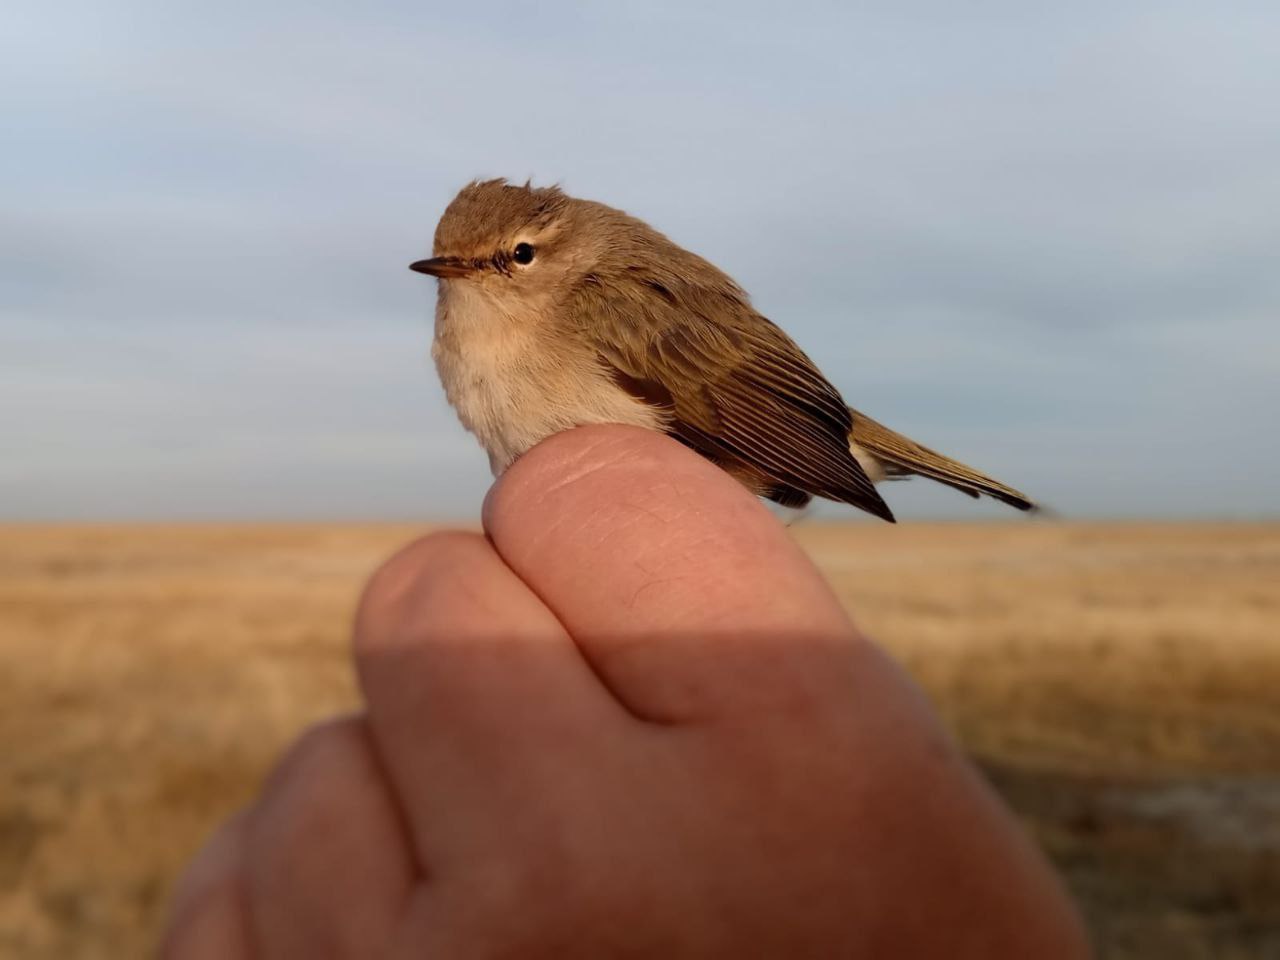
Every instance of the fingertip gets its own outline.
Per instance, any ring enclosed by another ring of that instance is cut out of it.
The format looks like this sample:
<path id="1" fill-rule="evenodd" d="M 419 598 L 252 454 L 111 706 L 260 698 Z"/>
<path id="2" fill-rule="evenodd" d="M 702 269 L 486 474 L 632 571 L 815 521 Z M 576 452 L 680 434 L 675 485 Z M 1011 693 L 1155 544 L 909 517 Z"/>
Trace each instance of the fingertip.
<path id="1" fill-rule="evenodd" d="M 413 630 L 423 612 L 429 609 L 435 593 L 448 575 L 454 575 L 493 556 L 492 547 L 483 536 L 471 532 L 450 530 L 432 532 L 405 545 L 380 566 L 370 578 L 361 595 L 355 617 L 354 644 L 357 661 L 363 656 L 395 645 Z M 448 576 L 449 581 L 457 584 L 459 578 Z"/>
<path id="2" fill-rule="evenodd" d="M 579 428 L 546 440 L 515 463 L 489 496 L 484 524 L 499 555 L 551 608 L 615 696 L 637 717 L 670 721 L 706 713 L 697 701 L 745 699 L 727 688 L 743 688 L 742 673 L 719 670 L 712 665 L 727 649 L 773 649 L 783 637 L 852 638 L 853 628 L 829 587 L 783 526 L 747 490 L 723 470 L 667 437 L 635 427 L 602 426 Z M 763 653 L 752 657 L 760 687 L 769 686 L 778 658 Z"/>
<path id="3" fill-rule="evenodd" d="M 601 723 L 616 716 L 616 708 L 554 614 L 504 562 L 487 539 L 471 532 L 447 532 L 428 535 L 402 548 L 372 576 L 359 606 L 353 642 L 357 676 L 364 696 L 374 749 L 404 802 L 404 812 L 425 863 L 436 848 L 455 842 L 449 825 L 432 821 L 431 812 L 444 801 L 475 809 L 491 791 L 521 793 L 535 765 L 555 766 L 560 779 L 562 764 L 574 762 L 566 744 L 582 742 L 581 728 L 599 731 Z"/>
<path id="4" fill-rule="evenodd" d="M 513 531 L 522 536 L 603 511 L 615 512 L 620 504 L 633 504 L 652 512 L 655 520 L 676 521 L 686 512 L 714 510 L 718 515 L 733 514 L 737 521 L 776 533 L 782 528 L 756 498 L 726 472 L 678 442 L 656 431 L 630 426 L 609 424 L 583 426 L 554 435 L 526 452 L 496 482 L 486 498 L 482 514 L 485 529 L 501 551 Z"/>
<path id="5" fill-rule="evenodd" d="M 268 825 L 264 831 L 263 799 L 294 789 L 298 783 L 305 783 L 317 771 L 336 765 L 338 759 L 358 756 L 367 743 L 363 718 L 355 714 L 345 714 L 322 720 L 305 729 L 268 774 L 261 788 L 261 798 L 258 805 L 245 812 L 244 832 L 250 846 L 274 833 L 275 825 Z"/>
<path id="6" fill-rule="evenodd" d="M 806 556 L 779 521 L 750 492 L 724 470 L 670 438 L 648 429 L 617 425 L 580 427 L 554 436 L 530 450 L 511 467 L 491 492 L 484 511 L 485 528 L 498 554 L 554 609 L 572 632 L 604 630 L 634 634 L 696 629 L 713 623 L 827 629 L 847 626 L 842 610 Z M 649 598 L 642 608 L 634 602 L 642 594 Z"/>

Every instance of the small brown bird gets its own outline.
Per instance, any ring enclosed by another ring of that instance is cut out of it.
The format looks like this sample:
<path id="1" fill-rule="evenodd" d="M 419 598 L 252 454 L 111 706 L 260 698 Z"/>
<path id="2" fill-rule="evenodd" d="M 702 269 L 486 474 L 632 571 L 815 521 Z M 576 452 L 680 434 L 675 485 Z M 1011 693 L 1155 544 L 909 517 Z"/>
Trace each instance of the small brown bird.
<path id="1" fill-rule="evenodd" d="M 596 423 L 631 424 L 665 432 L 723 468 L 755 493 L 785 506 L 802 507 L 815 496 L 851 504 L 891 522 L 894 517 L 873 483 L 920 474 L 976 497 L 983 493 L 1025 511 L 1035 507 L 1026 495 L 898 434 L 850 407 L 787 334 L 753 309 L 749 297 L 728 275 L 632 216 L 603 204 L 570 197 L 555 187 L 535 188 L 491 180 L 470 183 L 450 203 L 436 228 L 432 258 L 413 263 L 410 269 L 439 278 L 433 356 L 447 395 L 463 423 L 485 446 L 495 476 L 542 439 L 573 426 Z"/>

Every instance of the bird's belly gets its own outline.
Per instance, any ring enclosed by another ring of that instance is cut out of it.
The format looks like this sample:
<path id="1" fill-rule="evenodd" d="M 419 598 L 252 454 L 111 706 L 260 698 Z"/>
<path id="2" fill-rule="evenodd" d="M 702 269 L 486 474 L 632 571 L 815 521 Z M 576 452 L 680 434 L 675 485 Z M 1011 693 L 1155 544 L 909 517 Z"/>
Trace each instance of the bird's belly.
<path id="1" fill-rule="evenodd" d="M 577 362 L 544 348 L 540 350 L 530 337 L 507 336 L 490 342 L 469 344 L 436 340 L 432 352 L 447 395 L 464 426 L 474 434 L 487 451 L 494 474 L 499 475 L 524 452 L 552 434 L 580 425 L 599 423 L 622 423 L 662 430 L 661 413 L 617 387 L 592 358 L 582 357 Z"/>

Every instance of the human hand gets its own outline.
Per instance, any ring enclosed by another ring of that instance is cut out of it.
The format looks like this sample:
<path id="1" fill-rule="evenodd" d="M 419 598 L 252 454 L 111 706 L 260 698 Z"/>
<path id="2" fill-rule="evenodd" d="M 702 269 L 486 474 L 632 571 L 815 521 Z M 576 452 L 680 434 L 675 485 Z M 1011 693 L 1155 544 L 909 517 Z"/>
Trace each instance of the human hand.
<path id="1" fill-rule="evenodd" d="M 1079 957 L 1089 955 L 1077 919 L 1047 867 L 955 749 L 898 668 L 855 630 L 820 576 L 776 520 L 725 473 L 664 437 L 624 427 L 592 427 L 559 435 L 533 449 L 507 472 L 485 501 L 485 537 L 463 533 L 435 534 L 406 547 L 376 574 L 365 592 L 355 630 L 355 658 L 367 705 L 362 714 L 312 730 L 283 759 L 252 807 L 223 828 L 189 870 L 176 895 L 164 956 L 173 958 L 384 957 Z"/>

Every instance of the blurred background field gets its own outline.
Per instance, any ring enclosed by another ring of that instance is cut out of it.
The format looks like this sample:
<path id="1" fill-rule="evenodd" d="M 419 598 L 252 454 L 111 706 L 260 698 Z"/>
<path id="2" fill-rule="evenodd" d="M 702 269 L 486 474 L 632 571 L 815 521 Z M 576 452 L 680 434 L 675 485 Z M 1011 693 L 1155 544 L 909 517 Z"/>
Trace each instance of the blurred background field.
<path id="1" fill-rule="evenodd" d="M 998 524 L 840 525 L 811 523 L 793 528 L 864 627 L 907 664 L 974 757 L 1057 863 L 1082 903 L 1105 957 L 1280 957 L 1280 524 Z M 361 582 L 382 558 L 424 526 L 336 525 L 13 525 L 0 531 L 0 957 L 65 959 L 145 956 L 161 917 L 170 880 L 216 822 L 248 799 L 273 756 L 308 723 L 358 704 L 346 648 L 348 624 Z"/>

